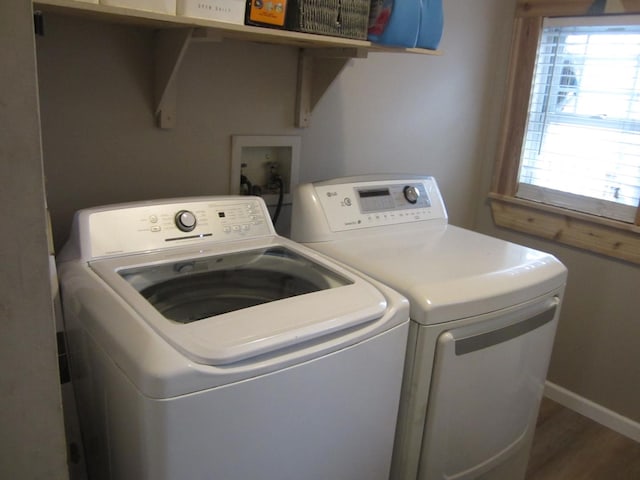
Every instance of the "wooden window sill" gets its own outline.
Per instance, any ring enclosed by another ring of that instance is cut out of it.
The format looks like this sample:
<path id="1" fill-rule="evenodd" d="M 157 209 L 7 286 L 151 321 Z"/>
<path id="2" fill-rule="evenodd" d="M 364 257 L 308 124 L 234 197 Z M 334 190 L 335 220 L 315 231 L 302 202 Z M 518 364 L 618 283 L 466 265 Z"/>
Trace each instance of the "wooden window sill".
<path id="1" fill-rule="evenodd" d="M 587 214 L 491 192 L 489 196 L 493 218 L 496 225 L 561 243 L 634 263 L 640 265 L 640 226 Z"/>

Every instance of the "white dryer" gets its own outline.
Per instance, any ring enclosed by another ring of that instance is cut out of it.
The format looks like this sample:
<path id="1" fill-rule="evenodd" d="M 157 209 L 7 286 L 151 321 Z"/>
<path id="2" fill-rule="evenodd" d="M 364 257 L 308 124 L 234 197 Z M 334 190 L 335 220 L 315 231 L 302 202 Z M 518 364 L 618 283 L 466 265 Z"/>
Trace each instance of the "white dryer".
<path id="1" fill-rule="evenodd" d="M 410 299 L 411 321 L 400 410 L 392 468 L 392 479 L 422 480 L 500 478 L 512 480 L 523 477 L 553 343 L 566 277 L 566 268 L 551 255 L 449 225 L 445 207 L 435 180 L 430 177 L 388 175 L 344 178 L 298 186 L 293 203 L 292 238 L 345 263 L 387 284 Z"/>
<path id="2" fill-rule="evenodd" d="M 408 329 L 408 302 L 394 291 L 338 265 L 315 252 L 276 235 L 264 202 L 256 197 L 205 197 L 117 205 L 82 210 L 75 215 L 71 237 L 59 258 L 59 272 L 72 372 L 90 478 L 122 480 L 235 480 L 386 480 L 389 473 Z"/>

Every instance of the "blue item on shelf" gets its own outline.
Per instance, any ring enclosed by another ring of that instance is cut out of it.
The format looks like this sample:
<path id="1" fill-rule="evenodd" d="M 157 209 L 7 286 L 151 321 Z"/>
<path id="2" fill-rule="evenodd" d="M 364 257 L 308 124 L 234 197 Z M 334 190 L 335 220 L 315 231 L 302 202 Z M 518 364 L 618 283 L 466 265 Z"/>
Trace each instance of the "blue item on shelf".
<path id="1" fill-rule="evenodd" d="M 416 46 L 420 24 L 421 0 L 387 0 L 377 1 L 373 0 L 371 10 L 368 39 L 373 42 L 386 45 L 407 47 L 411 48 Z"/>
<path id="2" fill-rule="evenodd" d="M 384 45 L 412 48 L 417 47 L 431 49 L 436 49 L 442 36 L 443 26 L 443 15 L 442 0 L 372 0 L 369 21 L 368 38 L 371 42 Z"/>
<path id="3" fill-rule="evenodd" d="M 444 20 L 442 0 L 422 0 L 422 11 L 420 28 L 416 44 L 417 47 L 436 50 L 437 49 L 443 33 Z"/>

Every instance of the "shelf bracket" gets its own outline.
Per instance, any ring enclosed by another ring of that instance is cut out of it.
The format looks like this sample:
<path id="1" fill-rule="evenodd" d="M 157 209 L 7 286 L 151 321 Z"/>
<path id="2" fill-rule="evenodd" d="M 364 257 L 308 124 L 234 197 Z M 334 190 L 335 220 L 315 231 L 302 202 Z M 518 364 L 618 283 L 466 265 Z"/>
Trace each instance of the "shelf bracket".
<path id="1" fill-rule="evenodd" d="M 156 31 L 155 46 L 155 113 L 158 127 L 164 129 L 172 129 L 175 125 L 176 117 L 177 73 L 192 36 L 194 28 L 185 28 L 183 29 L 165 29 Z"/>
<path id="2" fill-rule="evenodd" d="M 180 29 L 165 29 L 156 31 L 155 46 L 155 113 L 158 127 L 162 129 L 170 129 L 175 127 L 177 98 L 177 76 L 181 63 L 189 45 L 198 42 L 220 42 L 222 38 L 219 32 L 204 28 L 184 28 Z"/>
<path id="3" fill-rule="evenodd" d="M 358 48 L 304 48 L 299 51 L 295 117 L 295 126 L 304 128 L 309 126 L 312 112 L 317 103 L 351 58 L 367 58 L 367 50 Z"/>

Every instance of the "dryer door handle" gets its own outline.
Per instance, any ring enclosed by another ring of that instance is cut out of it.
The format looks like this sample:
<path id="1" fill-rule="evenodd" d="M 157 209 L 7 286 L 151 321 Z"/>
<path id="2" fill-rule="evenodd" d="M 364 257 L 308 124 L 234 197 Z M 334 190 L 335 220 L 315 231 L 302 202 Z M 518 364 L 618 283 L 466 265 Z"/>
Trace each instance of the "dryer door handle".
<path id="1" fill-rule="evenodd" d="M 458 339 L 455 342 L 455 351 L 456 355 L 463 355 L 504 342 L 508 341 L 532 331 L 552 321 L 556 313 L 558 303 L 557 298 L 553 305 L 546 310 L 533 316 L 514 324 L 495 330 L 469 337 Z"/>

